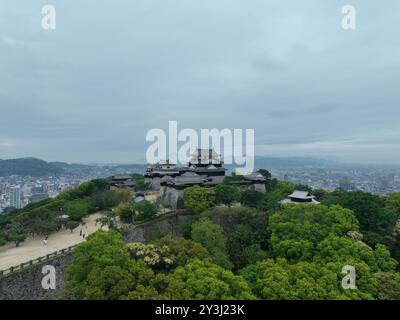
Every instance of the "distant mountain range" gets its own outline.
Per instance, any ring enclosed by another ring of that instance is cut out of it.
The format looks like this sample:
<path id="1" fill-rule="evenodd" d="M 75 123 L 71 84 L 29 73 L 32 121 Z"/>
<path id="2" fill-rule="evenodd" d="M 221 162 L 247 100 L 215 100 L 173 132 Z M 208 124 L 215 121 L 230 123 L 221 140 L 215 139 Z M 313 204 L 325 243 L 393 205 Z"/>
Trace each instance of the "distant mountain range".
<path id="1" fill-rule="evenodd" d="M 0 160 L 0 176 L 19 175 L 36 177 L 61 174 L 66 174 L 79 171 L 83 172 L 87 170 L 95 170 L 100 167 L 112 173 L 120 171 L 144 172 L 146 164 L 70 164 L 62 162 L 47 162 L 43 160 L 35 158 L 20 158 L 16 159 Z M 268 169 L 291 168 L 298 168 L 317 167 L 321 168 L 332 167 L 351 167 L 358 168 L 379 166 L 384 167 L 386 166 L 375 165 L 347 164 L 336 161 L 303 157 L 263 157 L 255 156 L 255 168 L 258 169 L 264 168 Z M 236 167 L 235 165 L 223 165 L 230 170 Z"/>
<path id="2" fill-rule="evenodd" d="M 315 167 L 322 168 L 331 167 L 335 166 L 338 167 L 342 165 L 342 163 L 334 161 L 322 159 L 309 158 L 303 157 L 266 157 L 256 156 L 254 160 L 254 166 L 255 170 L 264 169 L 279 169 L 302 168 L 308 168 Z M 237 167 L 243 167 L 233 164 L 223 164 L 229 171 L 233 171 Z"/>
<path id="3" fill-rule="evenodd" d="M 50 163 L 39 159 L 33 158 L 22 158 L 18 159 L 0 160 L 0 176 L 17 175 L 43 176 L 47 175 L 58 174 L 62 173 L 64 171 L 62 163 Z"/>
<path id="4" fill-rule="evenodd" d="M 110 165 L 72 164 L 61 162 L 47 162 L 43 160 L 31 157 L 33 158 L 25 158 L 2 160 L 0 158 L 0 177 L 3 176 L 17 175 L 39 177 L 52 175 L 65 174 L 78 171 L 82 172 L 91 170 L 95 170 L 100 167 L 107 168 L 112 168 L 112 170 L 118 172 L 119 170 L 135 172 L 144 172 L 146 166 L 143 164 L 125 164 L 115 165 L 117 164 Z"/>
<path id="5" fill-rule="evenodd" d="M 255 168 L 272 168 L 305 167 L 323 167 L 337 165 L 341 163 L 336 161 L 331 160 L 319 159 L 303 157 L 263 157 L 255 156 Z"/>

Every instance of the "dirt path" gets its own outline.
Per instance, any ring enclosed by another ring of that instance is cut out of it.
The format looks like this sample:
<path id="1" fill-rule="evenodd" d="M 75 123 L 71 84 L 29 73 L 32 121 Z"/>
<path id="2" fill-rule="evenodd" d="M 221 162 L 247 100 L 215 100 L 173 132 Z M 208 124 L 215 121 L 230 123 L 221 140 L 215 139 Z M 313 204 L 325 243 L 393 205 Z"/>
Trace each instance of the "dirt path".
<path id="1" fill-rule="evenodd" d="M 10 244 L 0 247 L 0 270 L 4 270 L 10 268 L 37 258 L 85 241 L 79 234 L 81 229 L 86 236 L 96 231 L 101 228 L 100 224 L 96 223 L 96 219 L 101 217 L 101 213 L 95 213 L 84 219 L 85 224 L 81 225 L 72 232 L 69 230 L 63 230 L 49 235 L 47 246 L 42 244 L 43 236 L 31 237 L 28 238 L 16 248 L 14 244 Z"/>

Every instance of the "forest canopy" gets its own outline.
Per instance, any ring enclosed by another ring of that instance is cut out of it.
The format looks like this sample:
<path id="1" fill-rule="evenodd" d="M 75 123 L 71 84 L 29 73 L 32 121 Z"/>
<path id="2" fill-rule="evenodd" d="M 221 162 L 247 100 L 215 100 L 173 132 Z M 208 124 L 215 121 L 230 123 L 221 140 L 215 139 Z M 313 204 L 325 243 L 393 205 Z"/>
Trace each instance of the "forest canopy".
<path id="1" fill-rule="evenodd" d="M 339 299 L 399 299 L 399 261 L 395 254 L 398 247 L 398 224 L 399 204 L 397 195 L 392 195 L 380 202 L 386 214 L 382 216 L 386 221 L 370 219 L 368 228 L 365 223 L 371 213 L 357 207 L 358 201 L 340 202 L 341 192 L 320 193 L 324 204 L 318 205 L 303 204 L 297 205 L 285 205 L 272 210 L 262 209 L 271 196 L 275 199 L 282 197 L 294 186 L 289 183 L 277 183 L 268 195 L 260 196 L 260 206 L 250 207 L 243 205 L 217 204 L 215 194 L 208 192 L 199 198 L 200 205 L 196 205 L 196 197 L 190 195 L 190 206 L 195 210 L 194 219 L 182 234 L 186 238 L 156 238 L 149 244 L 125 244 L 119 231 L 99 231 L 92 236 L 74 252 L 74 260 L 68 271 L 68 279 L 64 297 L 71 299 L 286 299 L 312 300 Z M 384 238 L 383 230 L 391 231 L 390 246 L 383 243 L 364 242 L 363 232 L 371 230 Z M 349 267 L 355 270 L 355 290 L 342 285 Z M 377 199 L 369 195 L 356 193 L 344 196 L 345 200 L 359 197 L 373 202 Z M 201 193 L 202 189 L 194 188 L 193 193 Z M 382 207 L 371 204 L 379 212 Z"/>

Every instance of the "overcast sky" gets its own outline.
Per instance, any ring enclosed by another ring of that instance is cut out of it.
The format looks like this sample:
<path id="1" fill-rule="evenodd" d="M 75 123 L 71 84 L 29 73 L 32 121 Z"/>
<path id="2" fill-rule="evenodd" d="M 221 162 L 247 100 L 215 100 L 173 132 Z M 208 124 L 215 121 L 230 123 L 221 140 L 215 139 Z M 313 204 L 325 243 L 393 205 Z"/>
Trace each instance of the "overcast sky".
<path id="1" fill-rule="evenodd" d="M 53 161 L 82 162 L 143 162 L 148 144 L 145 140 L 146 132 L 153 128 L 167 128 L 169 120 L 177 120 L 179 128 L 255 128 L 256 154 L 270 156 L 308 156 L 358 162 L 397 163 L 400 156 L 400 0 L 349 0 L 343 1 L 299 0 L 118 0 L 30 1 L 0 0 L 0 159 L 33 156 Z M 41 28 L 41 9 L 44 4 L 54 4 L 57 15 L 56 30 L 46 31 Z M 341 28 L 342 5 L 353 4 L 357 10 L 357 30 L 345 30 Z"/>

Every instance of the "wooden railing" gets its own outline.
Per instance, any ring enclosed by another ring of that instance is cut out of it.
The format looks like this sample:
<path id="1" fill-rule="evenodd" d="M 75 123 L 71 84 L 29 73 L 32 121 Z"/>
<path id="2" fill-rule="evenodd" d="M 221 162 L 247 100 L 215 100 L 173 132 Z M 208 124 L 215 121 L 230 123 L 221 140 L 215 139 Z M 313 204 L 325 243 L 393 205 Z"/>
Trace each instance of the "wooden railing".
<path id="1" fill-rule="evenodd" d="M 77 245 L 74 245 L 45 255 L 29 261 L 27 262 L 22 263 L 16 266 L 13 266 L 9 268 L 4 270 L 0 270 L 0 277 L 11 274 L 12 273 L 23 269 L 27 267 L 32 266 L 39 263 L 44 262 L 52 258 L 71 252 Z"/>

